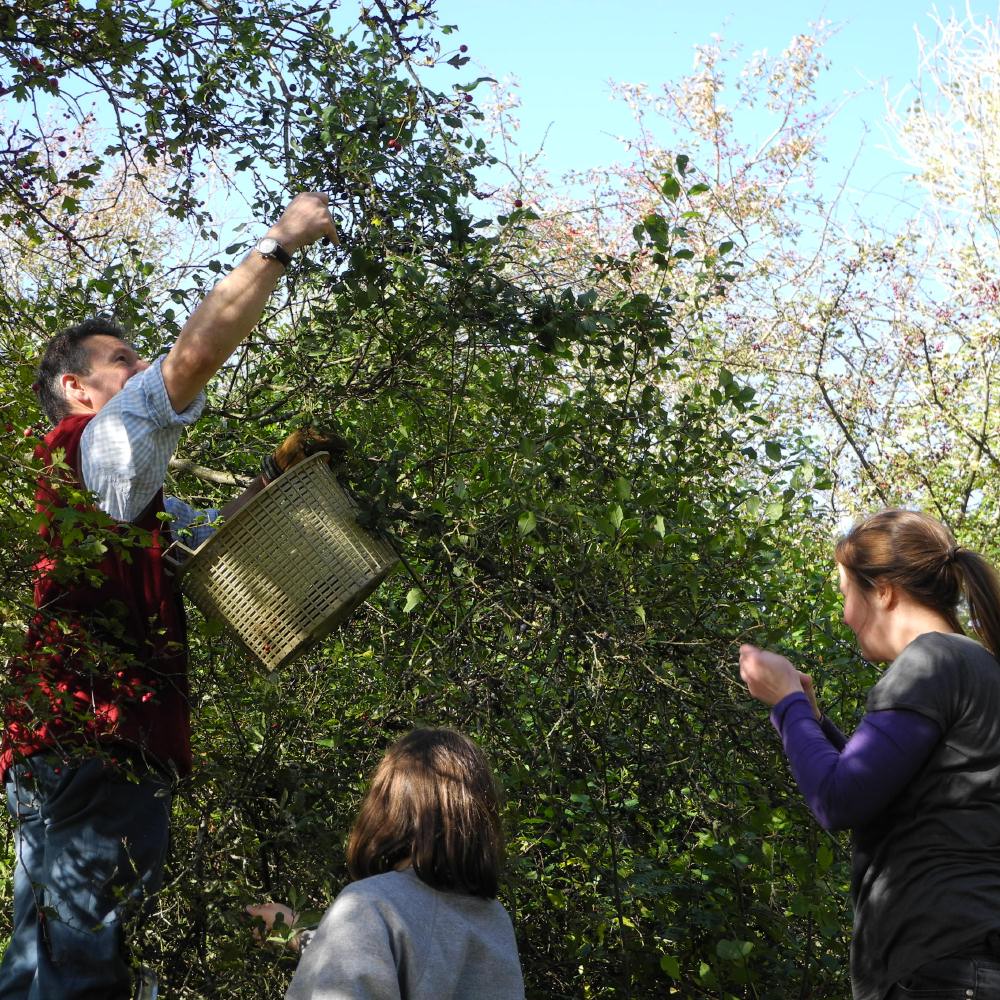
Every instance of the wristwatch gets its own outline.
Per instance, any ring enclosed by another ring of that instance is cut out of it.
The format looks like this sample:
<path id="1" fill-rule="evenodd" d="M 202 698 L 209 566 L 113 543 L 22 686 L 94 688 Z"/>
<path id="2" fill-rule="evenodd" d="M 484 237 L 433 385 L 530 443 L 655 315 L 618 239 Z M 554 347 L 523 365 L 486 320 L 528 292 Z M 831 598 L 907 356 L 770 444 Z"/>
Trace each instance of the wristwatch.
<path id="1" fill-rule="evenodd" d="M 263 257 L 275 260 L 280 263 L 287 269 L 291 262 L 291 256 L 285 248 L 275 239 L 271 237 L 264 237 L 258 241 L 255 248 Z"/>

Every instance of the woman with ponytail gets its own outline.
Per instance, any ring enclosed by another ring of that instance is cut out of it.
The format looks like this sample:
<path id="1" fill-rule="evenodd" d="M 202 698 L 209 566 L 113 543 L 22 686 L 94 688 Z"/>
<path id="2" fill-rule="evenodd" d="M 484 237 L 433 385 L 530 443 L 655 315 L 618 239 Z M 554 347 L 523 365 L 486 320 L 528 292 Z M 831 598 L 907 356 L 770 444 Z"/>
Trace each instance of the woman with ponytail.
<path id="1" fill-rule="evenodd" d="M 853 835 L 852 899 L 854 906 L 851 975 L 854 1000 L 959 1000 L 1000 1000 L 1000 662 L 1000 579 L 991 564 L 977 553 L 957 545 L 947 528 L 931 517 L 913 511 L 886 510 L 862 520 L 836 544 L 845 623 L 854 631 L 863 657 L 890 665 L 868 694 L 865 717 L 848 740 L 818 710 L 810 679 L 780 655 L 747 645 L 740 649 L 740 672 L 752 696 L 772 706 L 771 719 L 780 734 L 796 781 L 818 821 L 828 830 L 851 828 Z M 957 611 L 963 599 L 980 643 L 964 635 Z"/>

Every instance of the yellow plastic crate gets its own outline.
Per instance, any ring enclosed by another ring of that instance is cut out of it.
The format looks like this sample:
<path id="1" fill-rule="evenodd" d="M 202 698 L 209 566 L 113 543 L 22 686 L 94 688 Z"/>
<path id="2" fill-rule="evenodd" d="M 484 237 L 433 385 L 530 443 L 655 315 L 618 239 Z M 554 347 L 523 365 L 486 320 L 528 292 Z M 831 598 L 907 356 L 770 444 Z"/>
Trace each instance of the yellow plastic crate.
<path id="1" fill-rule="evenodd" d="M 349 616 L 395 568 L 399 559 L 389 544 L 357 524 L 358 508 L 343 490 L 327 463 L 327 453 L 318 453 L 297 464 L 257 494 L 196 550 L 175 541 L 175 547 L 188 555 L 183 561 L 173 560 L 183 593 L 209 618 L 222 620 L 266 667 L 274 670 L 290 662 Z"/>

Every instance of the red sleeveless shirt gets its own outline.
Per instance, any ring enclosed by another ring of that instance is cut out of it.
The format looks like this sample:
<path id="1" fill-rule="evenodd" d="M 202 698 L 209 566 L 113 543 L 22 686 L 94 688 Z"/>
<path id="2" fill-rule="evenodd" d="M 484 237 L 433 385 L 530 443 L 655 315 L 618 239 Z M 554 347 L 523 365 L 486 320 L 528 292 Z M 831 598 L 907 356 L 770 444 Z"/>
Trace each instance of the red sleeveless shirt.
<path id="1" fill-rule="evenodd" d="M 189 694 L 185 619 L 180 597 L 161 557 L 170 540 L 161 489 L 133 525 L 117 523 L 92 506 L 70 504 L 66 493 L 83 488 L 79 475 L 80 439 L 92 415 L 73 415 L 61 420 L 35 452 L 50 471 L 39 483 L 36 500 L 47 551 L 36 565 L 35 608 L 23 650 L 10 664 L 14 695 L 4 709 L 5 728 L 0 745 L 0 780 L 14 761 L 43 750 L 71 754 L 88 745 L 120 745 L 153 756 L 158 763 L 185 776 L 191 769 Z M 83 565 L 77 556 L 93 548 L 94 556 Z M 66 469 L 55 468 L 61 451 Z"/>

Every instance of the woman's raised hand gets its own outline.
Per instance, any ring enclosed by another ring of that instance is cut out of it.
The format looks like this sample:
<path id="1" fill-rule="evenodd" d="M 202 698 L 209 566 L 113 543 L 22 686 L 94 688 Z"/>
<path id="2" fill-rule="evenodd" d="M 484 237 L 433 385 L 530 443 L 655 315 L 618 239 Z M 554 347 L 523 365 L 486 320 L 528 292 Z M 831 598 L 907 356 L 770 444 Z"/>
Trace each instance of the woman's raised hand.
<path id="1" fill-rule="evenodd" d="M 772 706 L 789 694 L 798 691 L 805 691 L 805 687 L 800 673 L 785 656 L 747 644 L 740 646 L 740 675 L 752 696 L 758 700 Z M 815 699 L 813 695 L 810 699 L 815 708 Z M 811 692 L 811 678 L 808 688 Z"/>

